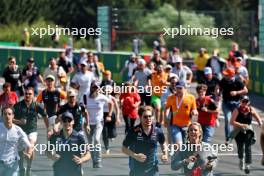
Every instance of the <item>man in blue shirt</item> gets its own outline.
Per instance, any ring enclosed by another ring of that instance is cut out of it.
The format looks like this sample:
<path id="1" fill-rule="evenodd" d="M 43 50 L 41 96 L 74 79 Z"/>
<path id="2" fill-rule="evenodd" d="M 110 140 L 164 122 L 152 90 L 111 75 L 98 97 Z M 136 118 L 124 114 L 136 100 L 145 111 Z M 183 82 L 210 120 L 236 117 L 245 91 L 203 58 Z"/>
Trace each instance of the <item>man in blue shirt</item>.
<path id="1" fill-rule="evenodd" d="M 157 156 L 158 152 L 158 143 L 160 143 L 161 147 L 163 153 L 161 158 L 163 162 L 168 162 L 167 152 L 165 149 L 165 137 L 163 132 L 161 128 L 159 128 L 154 125 L 153 108 L 149 106 L 146 106 L 139 109 L 140 124 L 131 129 L 126 136 L 123 143 L 122 151 L 129 156 L 130 176 L 159 176 L 158 167 L 158 160 Z"/>

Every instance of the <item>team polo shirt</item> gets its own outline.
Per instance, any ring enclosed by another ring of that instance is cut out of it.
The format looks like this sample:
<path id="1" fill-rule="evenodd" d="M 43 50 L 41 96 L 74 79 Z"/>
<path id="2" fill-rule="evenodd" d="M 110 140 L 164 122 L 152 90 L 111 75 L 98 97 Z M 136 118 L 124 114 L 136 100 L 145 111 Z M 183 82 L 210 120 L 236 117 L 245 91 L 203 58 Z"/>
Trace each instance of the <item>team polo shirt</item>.
<path id="1" fill-rule="evenodd" d="M 53 166 L 55 174 L 56 175 L 80 176 L 81 176 L 81 164 L 79 165 L 75 163 L 72 159 L 73 159 L 73 155 L 80 157 L 82 152 L 85 153 L 84 148 L 85 144 L 85 140 L 83 136 L 80 134 L 78 134 L 74 129 L 71 135 L 67 138 L 65 136 L 63 132 L 63 130 L 58 134 L 53 134 L 50 139 L 50 144 L 57 146 L 56 150 L 56 154 L 60 155 L 60 158 L 56 161 L 55 161 Z"/>
<path id="2" fill-rule="evenodd" d="M 176 96 L 175 94 L 171 95 L 167 98 L 166 107 L 166 109 L 171 109 L 172 113 L 172 117 L 171 121 L 172 125 L 176 125 L 182 127 L 188 126 L 191 122 L 190 115 L 192 110 L 196 109 L 196 101 L 194 96 L 193 95 L 186 92 L 184 96 L 181 104 L 179 108 L 180 109 L 177 109 L 176 100 Z M 181 99 L 179 97 L 178 102 L 180 104 Z"/>
<path id="3" fill-rule="evenodd" d="M 43 102 L 45 106 L 46 111 L 48 115 L 48 117 L 52 117 L 52 116 L 56 115 L 56 113 L 59 107 L 60 101 L 60 99 L 66 99 L 66 93 L 63 91 L 56 90 L 52 91 L 44 90 L 37 96 L 37 102 Z"/>
<path id="4" fill-rule="evenodd" d="M 128 133 L 125 138 L 122 145 L 128 148 L 135 153 L 143 153 L 147 158 L 145 162 L 140 162 L 131 157 L 129 159 L 129 163 L 130 171 L 135 175 L 143 175 L 157 168 L 158 160 L 157 156 L 158 152 L 158 144 L 163 145 L 165 141 L 165 137 L 163 132 L 162 129 L 152 125 L 151 133 L 148 135 L 145 134 L 143 130 L 141 125 L 137 125 L 128 131 Z"/>
<path id="5" fill-rule="evenodd" d="M 163 92 L 164 91 L 165 91 L 167 87 L 166 83 L 163 82 L 167 82 L 168 74 L 164 72 L 163 72 L 160 74 L 159 74 L 156 72 L 155 72 L 151 74 L 151 79 L 152 91 L 152 95 L 161 97 L 161 96 Z"/>
<path id="6" fill-rule="evenodd" d="M 73 129 L 77 131 L 81 131 L 82 130 L 83 118 L 82 114 L 85 112 L 85 107 L 82 105 L 77 104 L 79 103 L 74 104 L 76 105 L 72 107 L 67 103 L 62 106 L 61 107 L 57 113 L 57 115 L 60 115 L 67 111 L 68 111 L 72 114 L 74 118 L 74 122 Z"/>
<path id="7" fill-rule="evenodd" d="M 32 102 L 28 108 L 24 100 L 22 100 L 14 105 L 14 111 L 15 119 L 20 120 L 22 119 L 26 119 L 26 124 L 24 125 L 19 125 L 23 130 L 27 134 L 38 131 L 37 130 L 37 124 L 38 114 L 42 115 L 40 116 L 42 117 L 46 117 L 47 115 L 44 109 L 40 104 L 36 102 Z"/>

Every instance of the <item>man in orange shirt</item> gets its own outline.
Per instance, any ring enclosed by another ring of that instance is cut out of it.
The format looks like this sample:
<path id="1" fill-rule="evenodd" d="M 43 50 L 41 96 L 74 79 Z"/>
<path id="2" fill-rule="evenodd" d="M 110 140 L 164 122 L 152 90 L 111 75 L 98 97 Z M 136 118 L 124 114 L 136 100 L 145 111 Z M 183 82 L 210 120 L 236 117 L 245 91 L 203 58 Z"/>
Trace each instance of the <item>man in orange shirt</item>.
<path id="1" fill-rule="evenodd" d="M 176 93 L 171 95 L 167 98 L 167 101 L 165 111 L 165 115 L 168 116 L 170 111 L 171 111 L 171 124 L 169 124 L 171 129 L 171 137 L 173 144 L 180 144 L 185 142 L 185 131 L 186 131 L 189 124 L 191 124 L 191 116 L 197 116 L 198 112 L 196 106 L 196 102 L 195 97 L 191 94 L 187 92 L 185 83 L 183 81 L 179 81 L 176 85 Z"/>
<path id="2" fill-rule="evenodd" d="M 168 74 L 164 72 L 162 64 L 157 66 L 157 71 L 151 74 L 149 78 L 150 78 L 150 84 L 152 87 L 151 105 L 153 105 L 155 109 L 156 117 L 156 122 L 159 127 L 162 124 L 163 120 L 161 112 L 161 97 L 164 91 L 166 91 L 167 87 L 169 84 L 167 80 L 168 78 Z"/>

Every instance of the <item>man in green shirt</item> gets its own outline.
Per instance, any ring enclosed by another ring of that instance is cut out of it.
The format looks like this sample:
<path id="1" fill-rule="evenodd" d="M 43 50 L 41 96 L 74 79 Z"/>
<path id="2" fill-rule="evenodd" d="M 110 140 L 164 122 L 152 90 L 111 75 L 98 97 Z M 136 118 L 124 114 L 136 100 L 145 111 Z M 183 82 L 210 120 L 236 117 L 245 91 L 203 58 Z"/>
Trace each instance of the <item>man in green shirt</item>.
<path id="1" fill-rule="evenodd" d="M 48 118 L 46 113 L 43 107 L 38 103 L 33 100 L 34 98 L 34 90 L 32 87 L 28 87 L 25 91 L 25 95 L 24 99 L 14 105 L 14 111 L 15 117 L 13 121 L 16 124 L 22 128 L 25 133 L 26 133 L 30 142 L 32 146 L 35 146 L 37 139 L 37 123 L 38 115 L 42 115 L 41 116 L 44 120 L 46 127 L 48 127 Z M 31 171 L 31 167 L 32 161 L 34 157 L 34 150 L 32 154 L 32 155 L 28 161 L 27 162 L 27 168 L 26 173 L 27 171 L 27 176 L 29 176 Z M 21 175 L 25 175 L 25 169 L 23 165 L 23 158 L 22 156 L 19 162 L 20 174 Z M 23 151 L 21 151 L 19 155 L 23 156 Z"/>

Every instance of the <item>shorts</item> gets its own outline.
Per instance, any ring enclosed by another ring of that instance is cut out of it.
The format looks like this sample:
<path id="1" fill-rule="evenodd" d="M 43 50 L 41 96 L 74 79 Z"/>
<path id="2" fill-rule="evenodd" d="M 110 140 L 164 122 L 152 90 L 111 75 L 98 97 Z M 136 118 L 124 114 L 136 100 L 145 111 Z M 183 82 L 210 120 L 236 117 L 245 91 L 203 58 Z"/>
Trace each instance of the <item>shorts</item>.
<path id="1" fill-rule="evenodd" d="M 36 142 L 37 140 L 38 133 L 36 132 L 32 132 L 27 135 L 29 140 Z"/>
<path id="2" fill-rule="evenodd" d="M 159 106 L 161 106 L 161 97 L 159 96 L 151 96 L 151 104 L 156 107 Z"/>

